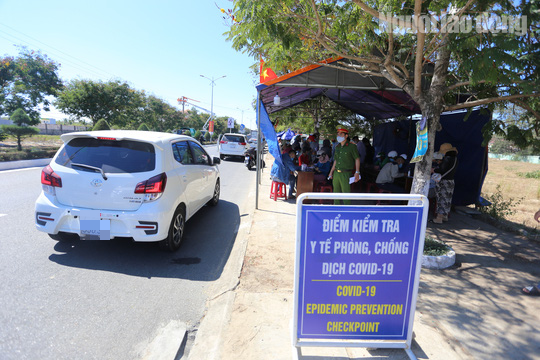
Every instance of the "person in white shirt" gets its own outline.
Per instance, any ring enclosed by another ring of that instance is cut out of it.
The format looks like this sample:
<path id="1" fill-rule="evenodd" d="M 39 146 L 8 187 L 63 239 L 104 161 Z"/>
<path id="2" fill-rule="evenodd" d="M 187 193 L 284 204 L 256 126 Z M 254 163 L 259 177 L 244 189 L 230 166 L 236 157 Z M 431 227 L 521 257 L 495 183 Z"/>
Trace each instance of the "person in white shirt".
<path id="1" fill-rule="evenodd" d="M 401 169 L 405 163 L 407 158 L 407 154 L 401 154 L 395 158 L 395 162 L 390 162 L 383 166 L 376 179 L 377 188 L 389 191 L 393 193 L 405 193 L 405 189 L 402 187 L 394 183 L 394 179 L 405 176 L 405 173 L 399 171 L 400 167 Z"/>

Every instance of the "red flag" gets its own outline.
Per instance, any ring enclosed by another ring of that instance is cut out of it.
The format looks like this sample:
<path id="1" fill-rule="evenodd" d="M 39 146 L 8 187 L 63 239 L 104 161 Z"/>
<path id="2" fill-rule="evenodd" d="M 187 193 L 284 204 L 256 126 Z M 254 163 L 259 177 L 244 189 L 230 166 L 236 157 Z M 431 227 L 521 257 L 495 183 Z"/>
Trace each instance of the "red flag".
<path id="1" fill-rule="evenodd" d="M 264 62 L 261 57 L 260 62 L 260 83 L 264 83 L 268 81 L 272 80 L 278 77 L 275 73 L 271 68 L 267 68 L 263 69 Z"/>

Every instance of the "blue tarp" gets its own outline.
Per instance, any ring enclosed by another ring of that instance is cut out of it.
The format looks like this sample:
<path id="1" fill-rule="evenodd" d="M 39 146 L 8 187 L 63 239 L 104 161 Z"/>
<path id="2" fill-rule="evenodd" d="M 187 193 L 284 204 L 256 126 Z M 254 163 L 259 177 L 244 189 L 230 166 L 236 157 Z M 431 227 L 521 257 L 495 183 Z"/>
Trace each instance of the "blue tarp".
<path id="1" fill-rule="evenodd" d="M 273 125 L 270 120 L 267 112 L 265 107 L 263 103 L 259 101 L 258 104 L 258 108 L 260 128 L 263 135 L 266 140 L 268 147 L 269 153 L 275 158 L 276 162 L 283 166 L 281 158 L 281 153 L 275 130 Z"/>
<path id="2" fill-rule="evenodd" d="M 453 198 L 453 205 L 463 205 L 476 204 L 479 200 L 482 186 L 487 170 L 487 147 L 481 145 L 483 141 L 482 128 L 491 118 L 491 113 L 486 110 L 475 110 L 470 115 L 468 119 L 464 121 L 467 112 L 442 114 L 440 121 L 443 130 L 436 133 L 434 151 L 438 151 L 442 143 L 451 143 L 458 151 L 458 166 L 455 176 L 455 188 Z M 375 128 L 373 145 L 375 149 L 375 154 L 382 151 L 386 154 L 393 149 L 400 154 L 405 153 L 410 159 L 414 152 L 416 145 L 416 120 L 404 120 L 379 125 Z"/>
<path id="3" fill-rule="evenodd" d="M 277 133 L 277 138 L 280 139 L 289 141 L 290 140 L 297 134 L 289 128 L 289 129 L 286 130 L 279 133 Z"/>

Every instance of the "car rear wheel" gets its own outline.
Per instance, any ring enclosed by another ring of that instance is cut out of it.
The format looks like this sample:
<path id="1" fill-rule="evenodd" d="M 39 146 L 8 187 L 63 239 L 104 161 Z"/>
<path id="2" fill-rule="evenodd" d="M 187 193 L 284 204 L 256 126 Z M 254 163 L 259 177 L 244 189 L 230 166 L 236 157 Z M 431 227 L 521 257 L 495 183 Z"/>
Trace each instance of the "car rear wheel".
<path id="1" fill-rule="evenodd" d="M 182 242 L 184 234 L 185 226 L 185 210 L 182 205 L 177 208 L 174 214 L 171 222 L 167 238 L 163 240 L 159 243 L 161 249 L 172 252 L 176 251 L 180 246 Z"/>
<path id="2" fill-rule="evenodd" d="M 213 195 L 212 199 L 211 199 L 207 204 L 211 206 L 215 206 L 217 205 L 219 201 L 220 191 L 220 181 L 221 180 L 217 179 Z"/>

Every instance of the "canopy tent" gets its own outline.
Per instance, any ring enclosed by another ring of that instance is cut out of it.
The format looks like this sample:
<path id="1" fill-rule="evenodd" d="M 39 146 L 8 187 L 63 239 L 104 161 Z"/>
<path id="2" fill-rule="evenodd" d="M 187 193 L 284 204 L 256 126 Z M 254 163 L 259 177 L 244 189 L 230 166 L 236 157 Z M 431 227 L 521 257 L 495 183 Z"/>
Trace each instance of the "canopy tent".
<path id="1" fill-rule="evenodd" d="M 320 65 L 312 65 L 258 85 L 258 124 L 266 128 L 273 128 L 268 115 L 318 97 L 324 96 L 346 108 L 368 119 L 384 119 L 421 114 L 420 108 L 408 94 L 385 78 L 361 75 L 357 73 L 334 67 L 336 61 L 343 60 L 340 58 L 323 61 Z M 460 173 L 464 174 L 463 180 L 457 181 L 454 197 L 461 206 L 477 202 L 487 168 L 487 148 L 481 148 L 482 138 L 480 128 L 491 118 L 490 114 L 485 117 L 471 116 L 479 119 L 468 124 L 475 124 L 474 136 L 469 136 L 462 126 L 465 115 L 462 113 L 458 115 L 452 114 L 440 116 L 444 131 L 453 128 L 451 137 L 446 138 L 438 134 L 435 146 L 439 146 L 443 141 L 459 145 L 465 137 L 474 149 L 475 155 L 468 157 L 471 147 L 464 148 L 460 152 Z M 412 156 L 416 142 L 415 131 L 406 133 L 407 148 L 402 151 Z M 280 162 L 280 154 L 276 151 L 277 146 L 272 146 L 271 154 Z M 476 174 L 473 179 L 465 176 L 473 170 Z M 274 104 L 274 98 L 278 94 L 280 101 L 278 105 Z M 263 132 L 270 145 L 271 135 Z M 386 150 L 382 146 L 378 150 Z M 278 144 L 274 134 L 275 144 Z M 408 151 L 412 145 L 413 151 Z"/>
<path id="2" fill-rule="evenodd" d="M 407 93 L 384 78 L 372 76 L 368 76 L 334 67 L 336 62 L 343 59 L 339 58 L 325 61 L 318 65 L 312 65 L 261 84 L 257 86 L 260 98 L 269 114 L 294 106 L 322 95 L 350 110 L 369 119 L 383 119 L 406 115 L 419 114 L 420 110 L 418 106 Z M 274 105 L 274 98 L 277 94 L 280 99 L 280 105 Z"/>

